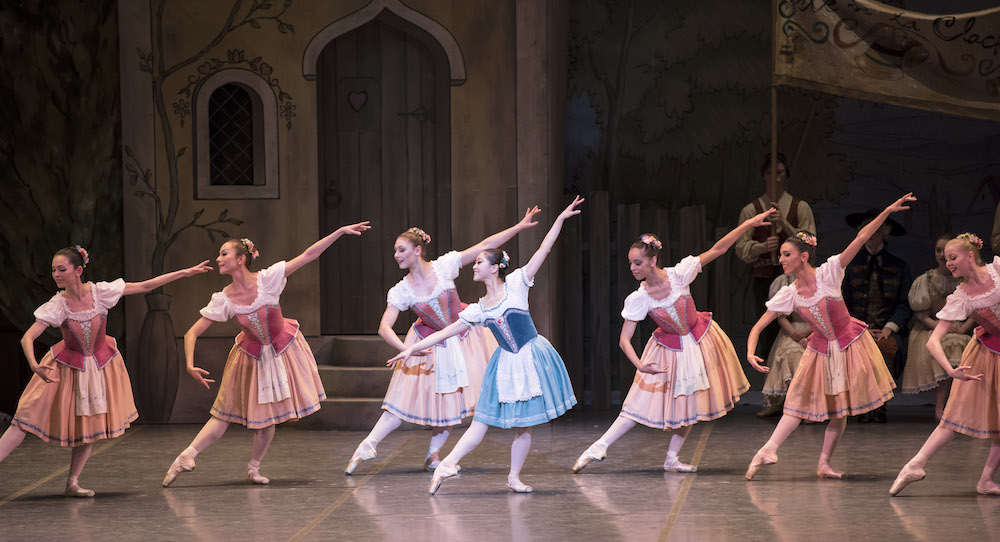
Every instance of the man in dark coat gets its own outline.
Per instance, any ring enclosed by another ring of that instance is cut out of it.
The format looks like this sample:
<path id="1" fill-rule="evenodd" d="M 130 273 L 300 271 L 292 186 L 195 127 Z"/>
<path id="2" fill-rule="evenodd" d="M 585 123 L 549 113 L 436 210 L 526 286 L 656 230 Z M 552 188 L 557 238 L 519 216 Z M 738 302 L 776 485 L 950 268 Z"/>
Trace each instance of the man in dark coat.
<path id="1" fill-rule="evenodd" d="M 896 379 L 901 375 L 905 358 L 904 348 L 906 344 L 904 337 L 912 312 L 908 303 L 908 294 L 913 279 L 907 263 L 887 250 L 886 243 L 889 236 L 899 236 L 905 234 L 903 226 L 890 218 L 870 239 L 846 268 L 843 289 L 844 300 L 852 316 L 868 324 L 869 330 L 883 355 L 888 368 Z M 861 213 L 856 213 L 846 216 L 847 224 L 859 230 L 878 215 L 877 209 Z M 885 405 L 858 418 L 860 422 L 887 422 Z"/>

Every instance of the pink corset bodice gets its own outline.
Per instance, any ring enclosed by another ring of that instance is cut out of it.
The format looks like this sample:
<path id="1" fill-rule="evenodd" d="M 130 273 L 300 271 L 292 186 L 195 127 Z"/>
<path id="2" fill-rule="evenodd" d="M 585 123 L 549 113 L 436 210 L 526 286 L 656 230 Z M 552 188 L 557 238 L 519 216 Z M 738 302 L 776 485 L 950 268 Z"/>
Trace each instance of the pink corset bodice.
<path id="1" fill-rule="evenodd" d="M 271 345 L 274 350 L 275 355 L 282 353 L 293 341 L 298 331 L 299 325 L 296 320 L 283 318 L 280 305 L 265 305 L 254 311 L 235 315 L 236 322 L 242 329 L 241 333 L 236 337 L 236 344 L 246 353 L 255 358 L 259 358 L 264 345 Z"/>
<path id="2" fill-rule="evenodd" d="M 994 306 L 990 307 L 985 307 L 973 310 L 969 316 L 978 324 L 974 334 L 977 340 L 982 344 L 995 353 L 1000 354 L 1000 313 L 1000 306 Z"/>
<path id="3" fill-rule="evenodd" d="M 422 339 L 437 331 L 443 329 L 452 323 L 458 320 L 458 314 L 468 305 L 461 302 L 456 289 L 447 289 L 434 298 L 412 304 L 409 308 L 420 317 L 413 325 L 417 335 Z M 460 338 L 464 339 L 470 331 L 466 330 L 460 334 Z M 444 346 L 442 341 L 438 346 Z"/>
<path id="4" fill-rule="evenodd" d="M 60 326 L 60 330 L 64 339 L 51 348 L 51 352 L 55 360 L 77 370 L 84 370 L 84 361 L 87 356 L 94 356 L 98 368 L 102 368 L 119 353 L 115 339 L 106 335 L 106 314 L 99 314 L 88 320 L 75 320 L 68 317 Z"/>
<path id="5" fill-rule="evenodd" d="M 658 327 L 654 332 L 653 336 L 659 344 L 671 350 L 681 351 L 681 336 L 691 333 L 696 343 L 699 343 L 709 328 L 712 320 L 712 312 L 698 312 L 692 297 L 688 295 L 682 295 L 674 302 L 673 307 L 676 317 L 666 308 L 655 308 L 649 311 L 648 315 L 655 321 Z"/>
<path id="6" fill-rule="evenodd" d="M 796 310 L 803 319 L 809 324 L 813 331 L 808 338 L 808 348 L 822 355 L 829 355 L 829 341 L 837 340 L 840 350 L 844 350 L 867 329 L 867 324 L 851 317 L 845 303 L 842 298 L 823 297 L 816 304 L 808 306 L 797 306 Z"/>

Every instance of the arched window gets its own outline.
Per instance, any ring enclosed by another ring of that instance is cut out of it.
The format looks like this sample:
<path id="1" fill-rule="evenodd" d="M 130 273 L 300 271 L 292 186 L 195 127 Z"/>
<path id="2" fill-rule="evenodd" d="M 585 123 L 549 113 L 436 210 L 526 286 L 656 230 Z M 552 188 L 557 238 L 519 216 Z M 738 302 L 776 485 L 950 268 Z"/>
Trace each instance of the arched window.
<path id="1" fill-rule="evenodd" d="M 227 69 L 215 73 L 200 84 L 194 97 L 195 199 L 239 199 L 278 198 L 277 121 L 277 106 L 273 91 L 265 80 L 249 70 Z"/>

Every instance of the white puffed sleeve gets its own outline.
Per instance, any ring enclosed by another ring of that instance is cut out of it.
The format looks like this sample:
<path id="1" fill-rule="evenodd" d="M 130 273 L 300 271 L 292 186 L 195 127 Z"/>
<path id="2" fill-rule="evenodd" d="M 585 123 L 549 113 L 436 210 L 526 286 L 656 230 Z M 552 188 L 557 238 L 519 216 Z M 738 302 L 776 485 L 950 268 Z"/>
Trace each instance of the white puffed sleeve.
<path id="1" fill-rule="evenodd" d="M 66 306 L 64 302 L 61 298 L 61 295 L 57 293 L 52 298 L 37 309 L 33 313 L 36 320 L 41 321 L 53 327 L 59 327 L 66 319 Z"/>
<path id="2" fill-rule="evenodd" d="M 259 272 L 263 292 L 258 292 L 258 294 L 262 293 L 275 296 L 280 295 L 287 283 L 287 279 L 285 273 L 286 261 L 280 261 Z"/>
<path id="3" fill-rule="evenodd" d="M 822 285 L 835 290 L 839 290 L 845 275 L 845 269 L 841 263 L 840 256 L 841 255 L 837 254 L 832 256 L 816 270 L 816 279 L 818 284 Z"/>
<path id="4" fill-rule="evenodd" d="M 624 319 L 637 322 L 644 320 L 648 312 L 649 297 L 640 290 L 636 290 L 627 297 L 624 302 L 624 306 L 621 314 Z"/>
<path id="5" fill-rule="evenodd" d="M 527 278 L 523 268 L 519 268 L 509 273 L 505 279 L 508 293 L 527 298 L 529 289 L 534 285 L 534 280 L 529 281 Z"/>
<path id="6" fill-rule="evenodd" d="M 408 294 L 406 286 L 403 283 L 404 278 L 390 289 L 387 294 L 387 305 L 395 308 L 400 311 L 404 311 L 408 309 L 412 303 Z"/>
<path id="7" fill-rule="evenodd" d="M 929 272 L 920 275 L 914 280 L 908 293 L 908 299 L 911 309 L 916 312 L 925 311 L 929 310 L 931 306 L 930 283 Z"/>
<path id="8" fill-rule="evenodd" d="M 963 321 L 968 317 L 969 313 L 966 302 L 967 298 L 963 293 L 957 291 L 947 297 L 945 306 L 936 314 L 936 318 L 940 320 L 957 321 Z"/>
<path id="9" fill-rule="evenodd" d="M 222 292 L 217 292 L 213 294 L 209 304 L 200 310 L 200 314 L 204 317 L 216 322 L 224 322 L 228 321 L 231 315 L 229 309 L 229 304 L 226 295 Z"/>
<path id="10" fill-rule="evenodd" d="M 673 280 L 671 282 L 671 287 L 683 287 L 688 285 L 695 280 L 702 269 L 700 258 L 696 256 L 690 255 L 683 259 L 673 267 L 667 269 L 668 273 L 672 275 Z"/>
<path id="11" fill-rule="evenodd" d="M 795 286 L 791 284 L 782 288 L 769 300 L 765 304 L 768 311 L 783 315 L 788 315 L 795 311 Z"/>
<path id="12" fill-rule="evenodd" d="M 483 321 L 483 312 L 479 303 L 472 303 L 459 313 L 459 320 L 461 321 L 470 327 L 481 324 Z"/>
<path id="13" fill-rule="evenodd" d="M 118 303 L 123 294 L 126 282 L 120 278 L 111 282 L 98 282 L 93 285 L 92 290 L 92 295 L 96 305 L 98 304 L 105 309 L 111 309 Z"/>
<path id="14" fill-rule="evenodd" d="M 458 276 L 462 266 L 461 257 L 461 253 L 455 251 L 451 251 L 437 258 L 433 263 L 435 272 L 440 279 L 447 280 L 453 280 Z"/>

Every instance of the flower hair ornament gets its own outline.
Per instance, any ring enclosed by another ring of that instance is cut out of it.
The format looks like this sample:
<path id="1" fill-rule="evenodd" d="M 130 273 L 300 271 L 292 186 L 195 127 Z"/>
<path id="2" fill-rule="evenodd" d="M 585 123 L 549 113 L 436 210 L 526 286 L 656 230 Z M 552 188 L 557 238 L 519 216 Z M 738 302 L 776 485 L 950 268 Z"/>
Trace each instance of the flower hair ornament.
<path id="1" fill-rule="evenodd" d="M 640 242 L 646 245 L 656 249 L 662 249 L 662 242 L 653 235 L 649 234 L 643 234 L 640 238 Z"/>
<path id="2" fill-rule="evenodd" d="M 240 240 L 241 244 L 245 247 L 250 257 L 251 261 L 255 260 L 259 257 L 259 253 L 256 249 L 254 243 L 248 238 L 241 238 Z"/>
<path id="3" fill-rule="evenodd" d="M 503 269 L 508 267 L 509 265 L 510 260 L 509 255 L 505 252 L 507 251 L 502 251 L 502 258 L 501 262 L 498 263 L 499 268 Z"/>
<path id="4" fill-rule="evenodd" d="M 421 229 L 417 227 L 412 227 L 405 231 L 414 234 L 421 238 L 423 244 L 431 244 L 431 236 Z"/>
<path id="5" fill-rule="evenodd" d="M 78 244 L 74 246 L 75 250 L 79 253 L 83 260 L 83 267 L 86 267 L 90 260 L 88 251 L 83 247 Z"/>
<path id="6" fill-rule="evenodd" d="M 971 244 L 975 246 L 979 249 L 982 249 L 983 245 L 983 242 L 976 234 L 969 232 L 958 235 L 958 238 L 965 239 Z"/>
<path id="7" fill-rule="evenodd" d="M 813 247 L 817 247 L 818 243 L 817 237 L 814 235 L 810 235 L 802 231 L 801 231 L 796 234 L 797 238 L 806 244 Z"/>

